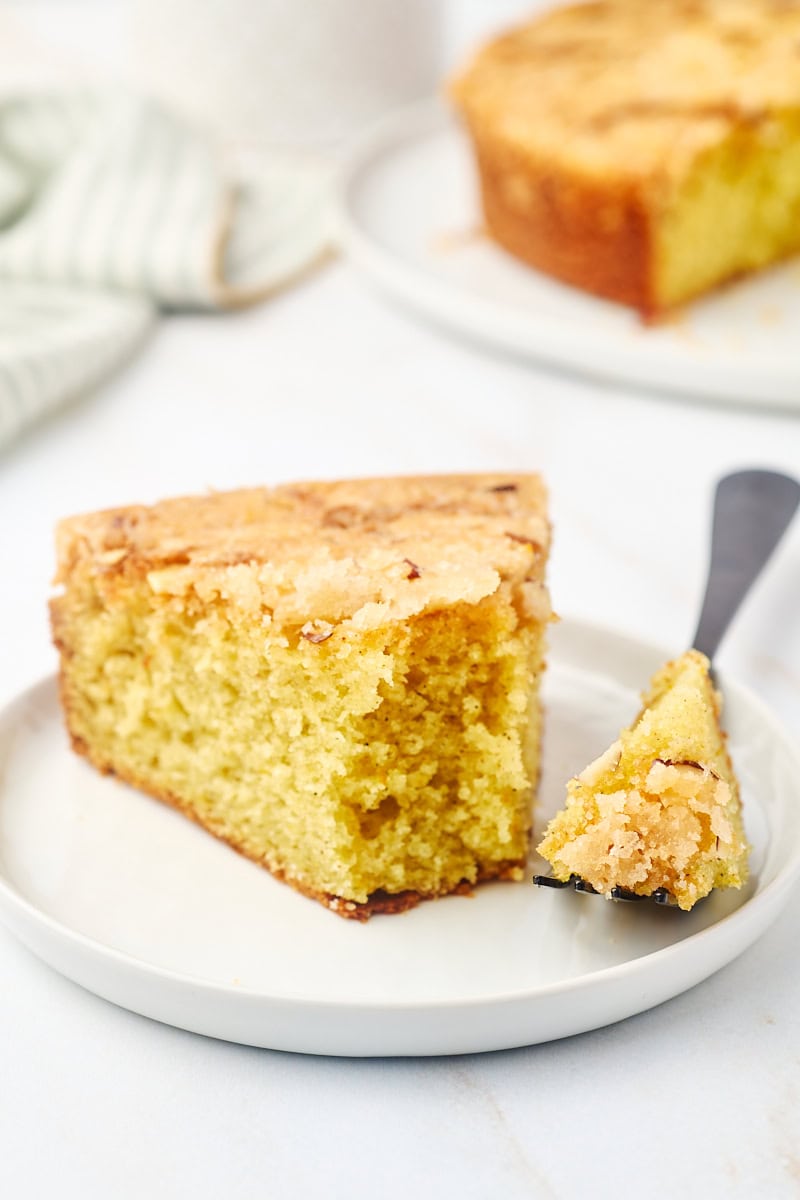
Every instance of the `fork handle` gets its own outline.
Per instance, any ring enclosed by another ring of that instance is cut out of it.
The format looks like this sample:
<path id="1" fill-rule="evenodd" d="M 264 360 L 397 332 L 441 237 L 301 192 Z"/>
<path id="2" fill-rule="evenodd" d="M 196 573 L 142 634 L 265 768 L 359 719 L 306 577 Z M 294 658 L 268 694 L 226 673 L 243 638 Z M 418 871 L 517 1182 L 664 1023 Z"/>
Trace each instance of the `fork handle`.
<path id="1" fill-rule="evenodd" d="M 723 477 L 717 485 L 714 504 L 710 562 L 705 595 L 697 628 L 691 645 L 712 659 L 738 608 L 791 521 L 800 501 L 800 483 L 791 477 L 767 470 L 746 470 Z"/>

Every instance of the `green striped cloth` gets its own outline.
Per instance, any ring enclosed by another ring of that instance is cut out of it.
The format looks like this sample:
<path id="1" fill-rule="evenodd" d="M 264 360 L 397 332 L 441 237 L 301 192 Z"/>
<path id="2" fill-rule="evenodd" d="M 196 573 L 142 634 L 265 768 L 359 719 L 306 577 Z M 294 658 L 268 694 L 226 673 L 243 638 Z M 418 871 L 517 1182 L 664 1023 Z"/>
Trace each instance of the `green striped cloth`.
<path id="1" fill-rule="evenodd" d="M 0 99 L 0 446 L 50 409 L 90 389 L 134 352 L 161 309 L 225 309 L 256 302 L 291 280 L 323 256 L 328 243 L 327 170 L 319 165 L 222 152 L 203 134 L 152 101 L 126 94 L 89 93 Z"/>

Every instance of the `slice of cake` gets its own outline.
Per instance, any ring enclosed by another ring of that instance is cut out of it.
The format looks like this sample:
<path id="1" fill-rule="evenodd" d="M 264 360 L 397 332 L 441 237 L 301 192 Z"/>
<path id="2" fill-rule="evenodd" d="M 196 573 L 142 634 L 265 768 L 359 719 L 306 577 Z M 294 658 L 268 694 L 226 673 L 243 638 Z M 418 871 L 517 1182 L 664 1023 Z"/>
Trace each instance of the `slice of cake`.
<path id="1" fill-rule="evenodd" d="M 454 83 L 452 91 L 475 146 L 487 230 L 505 249 L 541 270 L 578 287 L 636 308 L 649 315 L 662 313 L 722 283 L 800 251 L 800 4 L 783 0 L 606 0 L 558 8 L 488 44 Z"/>
<path id="2" fill-rule="evenodd" d="M 719 723 L 720 699 L 710 680 L 708 659 L 697 651 L 691 651 L 657 671 L 636 722 L 599 758 L 568 784 L 566 807 L 551 821 L 537 850 L 551 864 L 555 878 L 565 881 L 575 874 L 608 896 L 616 886 L 644 897 L 664 888 L 686 911 L 714 888 L 741 887 L 747 878 L 748 847 L 743 830 L 738 785 Z"/>
<path id="3" fill-rule="evenodd" d="M 531 798 L 539 767 L 539 686 L 550 607 L 544 581 L 549 534 L 544 487 L 537 476 L 480 475 L 310 483 L 170 500 L 148 507 L 128 507 L 65 520 L 57 531 L 59 595 L 52 601 L 52 625 L 61 657 L 61 694 L 73 747 L 98 767 L 173 805 L 291 885 L 344 915 L 363 919 L 374 911 L 396 911 L 485 879 L 520 879 L 528 850 Z"/>

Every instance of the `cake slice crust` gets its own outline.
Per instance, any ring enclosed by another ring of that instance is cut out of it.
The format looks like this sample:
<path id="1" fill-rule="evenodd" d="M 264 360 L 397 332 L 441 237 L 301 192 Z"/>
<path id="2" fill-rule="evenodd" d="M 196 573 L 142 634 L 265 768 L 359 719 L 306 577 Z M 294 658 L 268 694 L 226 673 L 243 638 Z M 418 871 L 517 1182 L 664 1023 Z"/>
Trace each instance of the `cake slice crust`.
<path id="1" fill-rule="evenodd" d="M 574 874 L 608 897 L 615 887 L 646 897 L 664 888 L 686 911 L 715 888 L 741 887 L 747 879 L 748 848 L 742 821 L 739 788 L 719 722 L 720 699 L 710 680 L 708 659 L 697 651 L 690 651 L 657 671 L 638 717 L 602 755 L 568 783 L 566 806 L 552 819 L 537 850 L 551 864 L 555 878 L 566 881 Z"/>

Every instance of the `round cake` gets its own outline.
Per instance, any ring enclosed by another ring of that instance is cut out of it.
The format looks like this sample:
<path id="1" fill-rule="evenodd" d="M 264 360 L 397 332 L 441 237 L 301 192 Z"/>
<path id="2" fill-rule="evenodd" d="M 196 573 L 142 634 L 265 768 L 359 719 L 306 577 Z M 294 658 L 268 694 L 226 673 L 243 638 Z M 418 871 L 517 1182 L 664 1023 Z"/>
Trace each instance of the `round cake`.
<path id="1" fill-rule="evenodd" d="M 452 84 L 452 95 L 465 121 L 475 148 L 485 221 L 489 234 L 516 257 L 572 285 L 636 308 L 647 317 L 661 314 L 732 279 L 800 251 L 800 5 L 792 0 L 661 0 L 655 5 L 635 0 L 600 0 L 557 9 L 487 44 Z"/>

